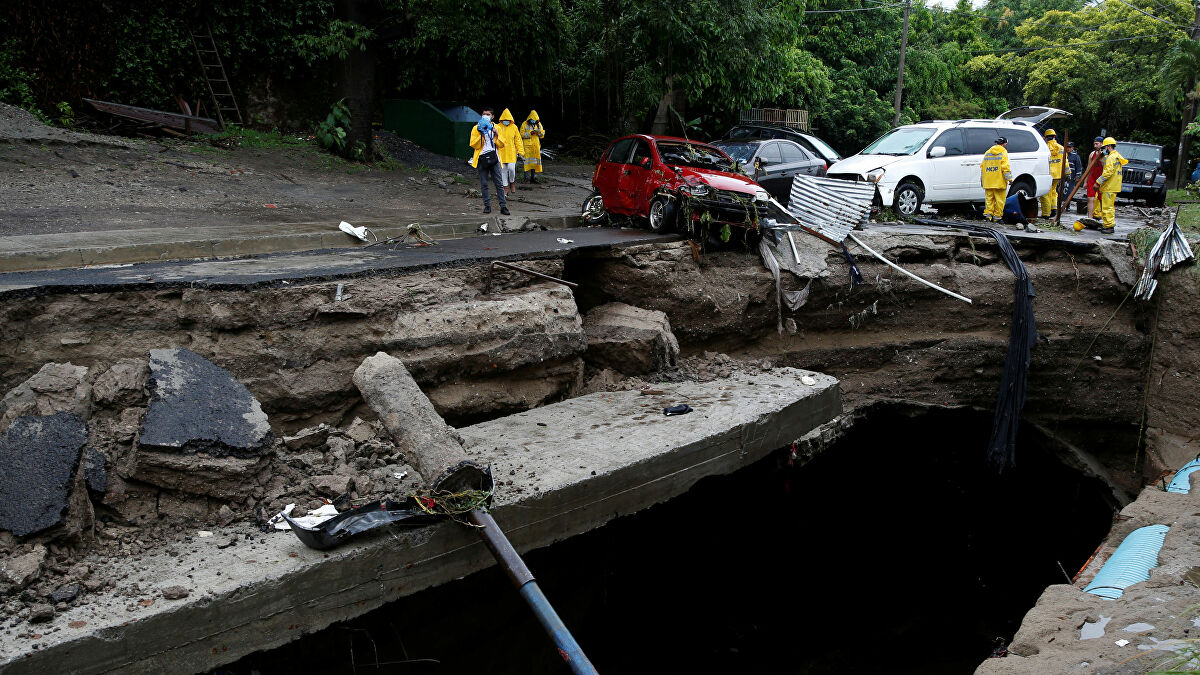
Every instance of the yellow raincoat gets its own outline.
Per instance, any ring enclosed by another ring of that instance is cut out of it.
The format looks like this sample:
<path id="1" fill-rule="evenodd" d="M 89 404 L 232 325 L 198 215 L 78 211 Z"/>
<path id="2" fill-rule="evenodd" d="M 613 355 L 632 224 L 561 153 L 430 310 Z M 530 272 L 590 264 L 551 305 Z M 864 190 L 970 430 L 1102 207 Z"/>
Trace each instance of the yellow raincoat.
<path id="1" fill-rule="evenodd" d="M 478 158 L 483 146 L 483 139 L 478 126 L 472 127 L 469 145 L 475 150 L 469 164 L 473 167 L 477 167 Z M 498 156 L 505 146 L 502 138 L 500 138 L 498 130 L 494 130 L 488 133 L 496 133 L 494 141 Z"/>
<path id="2" fill-rule="evenodd" d="M 1050 136 L 1047 140 L 1047 145 L 1050 151 L 1049 166 L 1051 181 L 1051 190 L 1040 198 L 1042 216 L 1047 216 L 1058 208 L 1058 193 L 1065 162 L 1065 148 L 1057 142 L 1054 136 Z"/>
<path id="3" fill-rule="evenodd" d="M 1121 193 L 1123 168 L 1128 162 L 1114 147 L 1105 158 L 1103 172 L 1095 184 L 1101 200 L 1100 207 L 1102 226 L 1105 230 L 1111 230 L 1115 224 L 1115 201 L 1117 194 Z"/>
<path id="4" fill-rule="evenodd" d="M 996 143 L 985 154 L 981 162 L 981 183 L 985 191 L 985 217 L 992 220 L 998 221 L 1002 220 L 1008 185 L 1012 178 L 1011 170 L 1007 150 L 1002 146 Z"/>
<path id="5" fill-rule="evenodd" d="M 541 173 L 543 170 L 541 159 L 541 141 L 545 136 L 545 131 L 535 110 L 531 110 L 529 116 L 521 125 L 520 130 L 524 145 L 524 171 Z"/>
<path id="6" fill-rule="evenodd" d="M 496 128 L 500 138 L 504 142 L 499 145 L 498 156 L 499 162 L 503 164 L 516 163 L 518 155 L 524 155 L 524 146 L 522 142 L 521 133 L 510 111 L 506 108 L 502 113 Z M 502 123 L 506 120 L 511 123 L 506 126 Z"/>

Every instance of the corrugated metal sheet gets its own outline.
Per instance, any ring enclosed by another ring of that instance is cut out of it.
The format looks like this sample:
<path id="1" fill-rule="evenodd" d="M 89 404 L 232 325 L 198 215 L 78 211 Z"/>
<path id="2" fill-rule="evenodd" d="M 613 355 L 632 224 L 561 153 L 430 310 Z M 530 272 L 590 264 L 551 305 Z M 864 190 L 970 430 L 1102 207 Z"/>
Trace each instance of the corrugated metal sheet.
<path id="1" fill-rule="evenodd" d="M 1127 535 L 1093 580 L 1084 590 L 1089 593 L 1109 599 L 1116 599 L 1122 596 L 1124 589 L 1133 584 L 1149 579 L 1149 570 L 1158 566 L 1158 556 L 1169 527 L 1161 524 L 1142 527 Z"/>
<path id="2" fill-rule="evenodd" d="M 1183 466 L 1175 475 L 1173 479 L 1167 488 L 1168 492 L 1184 494 L 1190 493 L 1190 474 L 1200 469 L 1200 459 L 1194 459 Z"/>
<path id="3" fill-rule="evenodd" d="M 788 212 L 804 225 L 814 229 L 837 241 L 843 241 L 851 230 L 868 223 L 875 187 L 872 183 L 848 181 L 802 175 L 796 175 L 792 184 Z"/>
<path id="4" fill-rule="evenodd" d="M 1143 273 L 1134 290 L 1134 298 L 1141 300 L 1150 300 L 1158 284 L 1156 277 L 1159 272 L 1167 272 L 1175 265 L 1194 258 L 1194 254 L 1178 226 L 1174 212 L 1170 212 L 1170 221 L 1165 231 L 1149 252 Z"/>

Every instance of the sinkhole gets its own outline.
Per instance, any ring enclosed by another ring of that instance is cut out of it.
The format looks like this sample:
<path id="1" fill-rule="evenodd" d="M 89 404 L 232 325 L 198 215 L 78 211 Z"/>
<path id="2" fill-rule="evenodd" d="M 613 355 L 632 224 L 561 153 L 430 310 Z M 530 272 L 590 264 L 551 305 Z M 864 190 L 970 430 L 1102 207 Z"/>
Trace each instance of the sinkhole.
<path id="1" fill-rule="evenodd" d="M 792 462 L 787 448 L 732 474 L 702 480 L 683 496 L 524 556 L 547 595 L 601 673 L 923 673 L 969 673 L 990 654 L 998 638 L 1009 641 L 1044 588 L 1077 573 L 1108 531 L 1114 511 L 1108 487 L 1061 464 L 1048 441 L 1026 425 L 1019 440 L 1016 468 L 998 475 L 985 461 L 991 412 L 890 406 L 877 408 L 807 463 Z M 494 568 L 418 593 L 273 650 L 253 654 L 219 671 L 226 673 L 568 673 L 550 642 L 499 569 Z"/>

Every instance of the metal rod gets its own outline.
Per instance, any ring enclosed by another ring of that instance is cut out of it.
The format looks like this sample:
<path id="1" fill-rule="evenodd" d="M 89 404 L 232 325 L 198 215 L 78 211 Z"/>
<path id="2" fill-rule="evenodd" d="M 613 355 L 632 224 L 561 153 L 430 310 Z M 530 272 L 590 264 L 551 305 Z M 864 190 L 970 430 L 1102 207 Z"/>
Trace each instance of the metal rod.
<path id="1" fill-rule="evenodd" d="M 791 250 L 793 254 L 794 260 L 798 265 L 799 263 L 798 254 L 794 240 L 791 231 L 787 231 L 786 234 L 790 244 Z"/>
<path id="2" fill-rule="evenodd" d="M 544 274 L 525 268 L 520 267 L 503 261 L 492 261 L 489 269 L 486 293 L 491 293 L 492 278 L 494 267 L 498 265 L 502 267 L 544 280 L 560 284 L 574 289 L 578 287 L 577 283 L 571 282 Z"/>
<path id="3" fill-rule="evenodd" d="M 554 643 L 560 655 L 576 675 L 596 675 L 598 672 L 547 599 L 526 565 L 511 544 L 490 513 L 479 509 L 469 512 L 468 516 L 486 545 Z"/>
<path id="4" fill-rule="evenodd" d="M 900 267 L 869 247 L 852 233 L 847 234 L 852 240 L 869 253 L 892 268 L 921 283 L 927 286 L 968 303 L 972 303 L 971 299 L 936 285 Z"/>

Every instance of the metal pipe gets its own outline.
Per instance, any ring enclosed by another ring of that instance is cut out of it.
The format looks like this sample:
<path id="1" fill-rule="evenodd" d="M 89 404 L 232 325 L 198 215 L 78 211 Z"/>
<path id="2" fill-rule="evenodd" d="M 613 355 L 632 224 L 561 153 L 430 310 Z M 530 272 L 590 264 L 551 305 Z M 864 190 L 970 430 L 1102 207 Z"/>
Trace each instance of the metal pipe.
<path id="1" fill-rule="evenodd" d="M 923 284 L 957 299 L 963 300 L 968 303 L 972 303 L 971 299 L 936 285 L 900 267 L 869 247 L 852 233 L 847 234 L 854 242 L 878 259 L 894 269 Z"/>
<path id="2" fill-rule="evenodd" d="M 486 545 L 554 643 L 560 655 L 576 675 L 595 675 L 599 673 L 583 651 L 541 590 L 532 574 L 489 512 L 477 509 L 469 512 L 468 516 Z"/>
<path id="3" fill-rule="evenodd" d="M 799 264 L 798 254 L 793 237 L 791 231 L 786 232 L 788 238 L 795 263 Z"/>
<path id="4" fill-rule="evenodd" d="M 498 265 L 507 269 L 523 273 L 530 276 L 544 280 L 560 284 L 574 289 L 578 287 L 577 283 L 571 282 L 501 261 L 492 261 L 488 271 L 488 279 L 485 294 L 491 293 L 492 279 L 494 267 Z"/>

